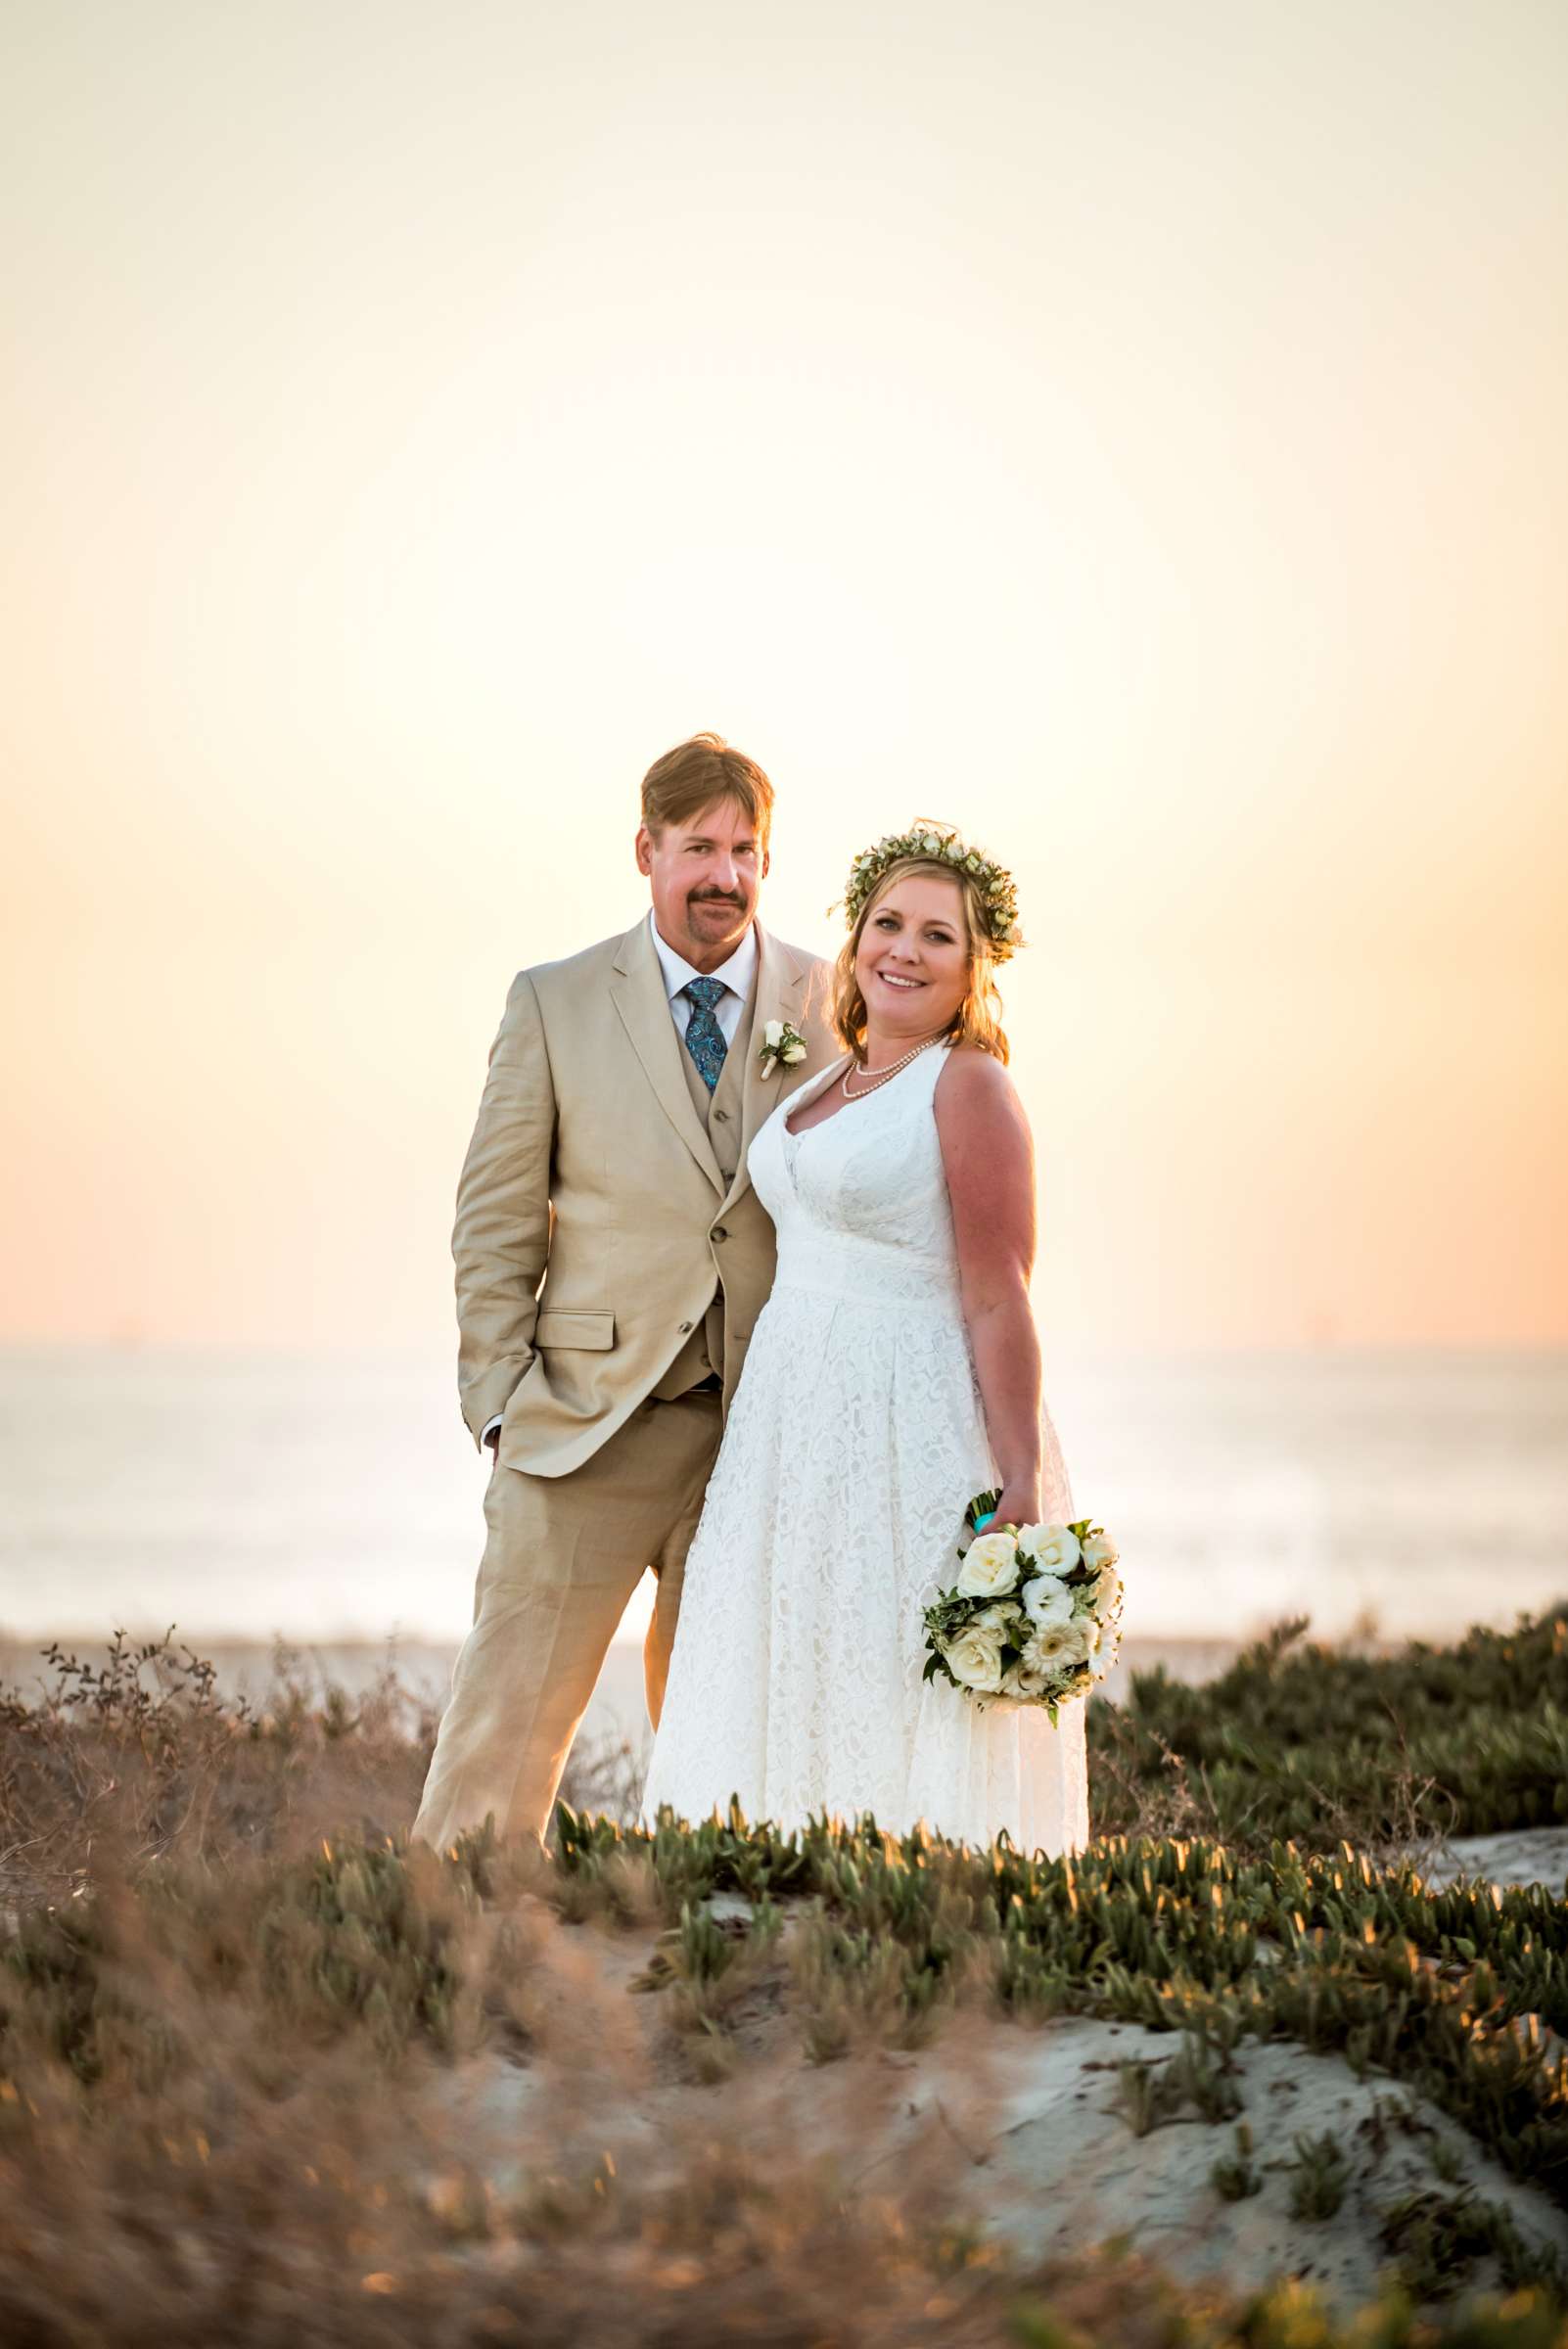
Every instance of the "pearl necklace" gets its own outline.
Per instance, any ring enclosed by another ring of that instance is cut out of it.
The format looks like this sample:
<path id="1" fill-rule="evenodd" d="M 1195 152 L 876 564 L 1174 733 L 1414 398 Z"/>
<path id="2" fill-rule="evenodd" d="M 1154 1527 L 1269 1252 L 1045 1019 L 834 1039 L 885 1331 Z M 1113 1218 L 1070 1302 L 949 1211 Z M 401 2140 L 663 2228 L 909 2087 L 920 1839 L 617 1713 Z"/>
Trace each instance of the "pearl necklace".
<path id="1" fill-rule="evenodd" d="M 847 1102 L 861 1098 L 887 1082 L 947 1033 L 945 1029 L 935 1032 L 899 1059 L 874 1074 L 871 1082 L 853 1094 L 849 1088 L 849 1079 L 855 1065 L 853 1058 L 844 1071 L 841 1080 L 841 1090 Z"/>

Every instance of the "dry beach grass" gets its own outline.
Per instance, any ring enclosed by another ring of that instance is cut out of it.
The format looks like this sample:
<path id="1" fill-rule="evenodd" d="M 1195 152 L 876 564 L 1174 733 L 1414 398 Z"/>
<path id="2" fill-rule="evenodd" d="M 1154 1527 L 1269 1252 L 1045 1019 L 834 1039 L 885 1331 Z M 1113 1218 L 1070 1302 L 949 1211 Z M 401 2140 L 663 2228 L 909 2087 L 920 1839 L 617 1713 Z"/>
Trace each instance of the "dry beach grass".
<path id="1" fill-rule="evenodd" d="M 1568 1916 L 1560 1891 L 1428 1880 L 1445 1834 L 1550 1836 L 1567 1804 L 1568 1610 L 1374 1660 L 1312 1647 L 1287 1624 L 1198 1694 L 1162 1673 L 1136 1676 L 1126 1705 L 1090 1707 L 1094 1844 L 1064 1864 L 880 1836 L 868 1820 L 787 1838 L 741 1820 L 629 1832 L 633 1766 L 611 1750 L 577 1774 L 552 1864 L 531 1864 L 477 1835 L 442 1857 L 405 1843 L 435 1721 L 391 1676 L 355 1698 L 280 1675 L 262 1706 L 226 1699 L 200 1656 L 119 1643 L 100 1669 L 56 1656 L 43 1692 L 0 1699 L 0 2338 L 9 2343 L 210 2342 L 1036 2343 L 1554 2342 L 1568 2338 Z"/>

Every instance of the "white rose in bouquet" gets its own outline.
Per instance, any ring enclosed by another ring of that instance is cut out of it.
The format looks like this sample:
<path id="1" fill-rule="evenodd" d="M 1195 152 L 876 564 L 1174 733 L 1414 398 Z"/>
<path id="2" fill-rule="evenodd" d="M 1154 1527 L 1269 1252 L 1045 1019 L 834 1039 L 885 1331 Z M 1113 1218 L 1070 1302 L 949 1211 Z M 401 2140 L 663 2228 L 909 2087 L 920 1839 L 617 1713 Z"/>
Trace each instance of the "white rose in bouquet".
<path id="1" fill-rule="evenodd" d="M 1016 1588 L 1019 1574 L 1016 1537 L 1010 1532 L 998 1531 L 978 1536 L 964 1556 L 955 1588 L 961 1596 L 1000 1596 Z"/>
<path id="2" fill-rule="evenodd" d="M 992 1693 L 999 1691 L 1002 1680 L 1000 1653 L 1002 1641 L 1000 1632 L 983 1627 L 977 1621 L 948 1643 L 945 1651 L 945 1659 L 956 1680 L 971 1690 Z"/>
<path id="3" fill-rule="evenodd" d="M 1090 1602 L 1091 1612 L 1102 1624 L 1113 1613 L 1123 1588 L 1120 1576 L 1114 1565 L 1102 1568 L 1091 1592 Z"/>
<path id="4" fill-rule="evenodd" d="M 1068 1526 L 1056 1524 L 1037 1524 L 1020 1528 L 1016 1543 L 1020 1550 L 1047 1572 L 1064 1577 L 1076 1566 L 1082 1554 L 1078 1538 Z"/>
<path id="5" fill-rule="evenodd" d="M 993 1633 L 1001 1639 L 1021 1646 L 1027 1635 L 1028 1626 L 1017 1602 L 1013 1600 L 995 1603 L 980 1611 L 972 1620 L 970 1628 L 979 1628 L 989 1633 Z"/>
<path id="6" fill-rule="evenodd" d="M 1119 1558 L 1119 1552 L 1113 1542 L 1101 1531 L 1089 1535 L 1081 1546 L 1084 1563 L 1090 1569 L 1097 1572 L 1106 1566 L 1115 1564 Z"/>
<path id="7" fill-rule="evenodd" d="M 1020 1594 L 1023 1607 L 1033 1626 L 1039 1627 L 1049 1624 L 1064 1624 L 1071 1619 L 1073 1607 L 1073 1593 L 1055 1575 L 1043 1573 L 1032 1578 L 1024 1587 Z"/>

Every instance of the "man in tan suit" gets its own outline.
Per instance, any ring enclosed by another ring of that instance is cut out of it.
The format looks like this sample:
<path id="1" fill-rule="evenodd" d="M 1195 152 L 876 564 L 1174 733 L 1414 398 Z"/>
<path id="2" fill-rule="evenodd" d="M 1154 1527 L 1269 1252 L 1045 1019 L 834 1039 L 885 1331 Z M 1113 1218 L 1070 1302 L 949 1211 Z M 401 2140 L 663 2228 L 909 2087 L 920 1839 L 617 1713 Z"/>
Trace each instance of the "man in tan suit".
<path id="1" fill-rule="evenodd" d="M 517 976 L 511 988 L 459 1185 L 454 1235 L 462 1411 L 477 1445 L 493 1447 L 473 1627 L 459 1655 L 413 1834 L 440 1848 L 492 1814 L 501 1834 L 542 1840 L 564 1765 L 619 1620 L 646 1567 L 658 1577 L 644 1655 L 648 1710 L 657 1727 L 679 1603 L 682 1570 L 751 1331 L 774 1279 L 774 1228 L 746 1179 L 751 1137 L 781 1096 L 838 1055 L 827 1016 L 828 967 L 762 932 L 754 912 L 767 867 L 772 789 L 762 770 L 716 735 L 700 734 L 658 760 L 644 779 L 635 860 L 651 885 L 652 910 L 627 933 Z M 760 1057 L 770 1021 L 789 1021 L 807 1041 L 806 1059 L 763 1076 Z"/>

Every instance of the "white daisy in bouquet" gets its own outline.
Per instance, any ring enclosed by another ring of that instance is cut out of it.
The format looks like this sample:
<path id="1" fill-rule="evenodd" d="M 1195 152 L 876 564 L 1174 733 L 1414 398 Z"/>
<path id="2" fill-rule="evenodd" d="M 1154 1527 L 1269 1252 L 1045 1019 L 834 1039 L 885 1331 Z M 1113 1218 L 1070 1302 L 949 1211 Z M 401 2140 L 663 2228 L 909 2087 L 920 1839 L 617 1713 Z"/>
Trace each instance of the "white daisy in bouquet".
<path id="1" fill-rule="evenodd" d="M 986 1523 L 1000 1496 L 994 1492 L 974 1497 L 964 1514 L 970 1539 L 959 1546 L 957 1580 L 924 1611 L 928 1653 L 924 1679 L 945 1676 L 969 1701 L 981 1707 L 1002 1704 L 1043 1704 L 1055 1724 L 1060 1703 L 1084 1694 L 1112 1669 L 1120 1639 L 1122 1587 L 1116 1546 L 1093 1521 L 996 1527 Z"/>

